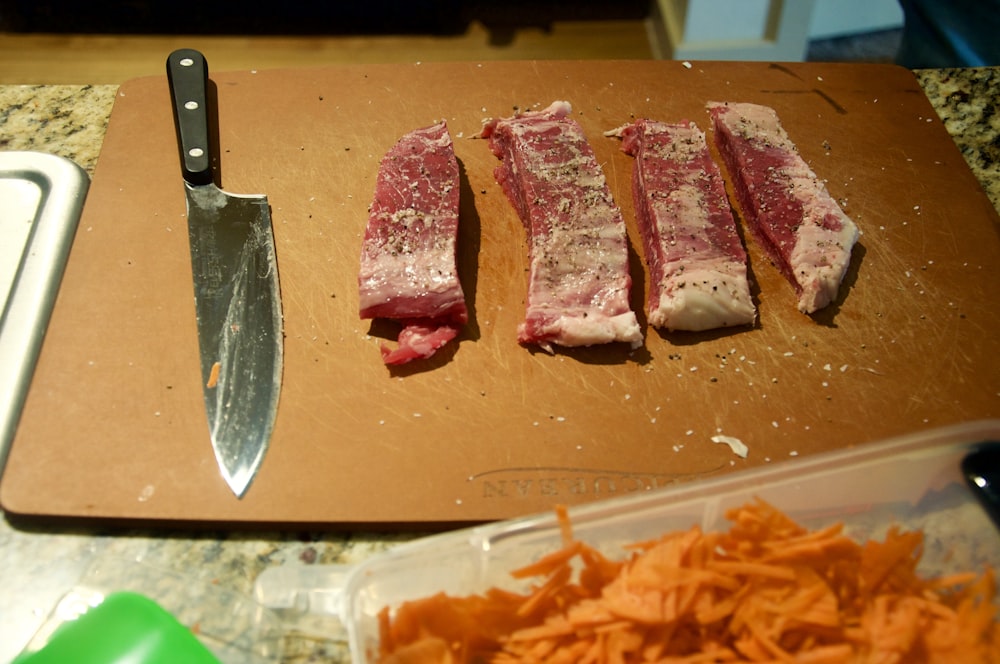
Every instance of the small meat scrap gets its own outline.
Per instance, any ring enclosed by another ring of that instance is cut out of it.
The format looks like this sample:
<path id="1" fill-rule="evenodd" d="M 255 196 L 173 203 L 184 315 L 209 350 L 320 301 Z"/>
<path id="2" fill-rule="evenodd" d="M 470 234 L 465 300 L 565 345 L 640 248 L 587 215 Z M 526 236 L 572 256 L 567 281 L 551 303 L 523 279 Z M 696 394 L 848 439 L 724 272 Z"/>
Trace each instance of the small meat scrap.
<path id="1" fill-rule="evenodd" d="M 456 259 L 459 213 L 459 170 L 447 124 L 443 121 L 404 135 L 382 159 L 361 251 L 359 277 L 359 306 L 361 319 L 384 318 L 398 320 L 403 324 L 395 351 L 382 345 L 383 362 L 391 366 L 430 356 L 458 334 L 468 319 L 467 307 L 457 272 Z"/>
<path id="2" fill-rule="evenodd" d="M 709 102 L 708 109 L 714 125 L 716 144 L 732 179 L 737 200 L 754 237 L 794 287 L 799 297 L 798 308 L 805 313 L 813 313 L 834 301 L 850 263 L 851 251 L 858 238 L 858 228 L 832 198 L 822 183 L 806 163 L 782 126 L 776 112 L 768 107 L 754 104 Z"/>
<path id="3" fill-rule="evenodd" d="M 751 298 L 747 273 L 747 257 L 727 198 L 723 178 L 709 152 L 704 133 L 693 123 L 670 124 L 643 119 L 609 133 L 622 138 L 622 150 L 635 158 L 633 173 L 633 196 L 638 226 L 650 275 L 648 298 L 648 319 L 653 326 L 670 330 L 696 331 L 751 324 L 756 320 L 756 309 Z"/>
<path id="4" fill-rule="evenodd" d="M 510 118 L 488 121 L 483 131 L 493 153 L 502 160 L 493 173 L 524 225 L 528 236 L 530 266 L 525 320 L 518 327 L 518 342 L 535 344 L 550 352 L 553 344 L 569 347 L 627 341 L 634 348 L 640 346 L 644 337 L 628 301 L 631 285 L 625 224 L 582 127 L 569 116 L 571 104 L 558 100 L 542 111 L 529 111 Z"/>

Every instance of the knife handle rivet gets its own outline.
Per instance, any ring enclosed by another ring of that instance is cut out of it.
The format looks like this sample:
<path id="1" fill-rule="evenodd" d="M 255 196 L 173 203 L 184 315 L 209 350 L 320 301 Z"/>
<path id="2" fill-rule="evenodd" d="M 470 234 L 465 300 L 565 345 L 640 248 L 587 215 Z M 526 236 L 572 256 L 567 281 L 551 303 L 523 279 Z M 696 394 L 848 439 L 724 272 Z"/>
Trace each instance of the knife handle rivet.
<path id="1" fill-rule="evenodd" d="M 182 66 L 188 67 L 193 65 L 194 64 L 194 60 L 190 58 L 181 58 L 183 59 L 179 60 L 179 64 Z"/>
<path id="2" fill-rule="evenodd" d="M 188 152 L 189 155 L 196 158 L 204 155 L 204 149 L 196 147 L 195 148 L 191 148 Z"/>
<path id="3" fill-rule="evenodd" d="M 188 101 L 184 103 L 184 108 L 188 110 L 195 110 L 199 108 L 199 105 L 197 101 Z"/>

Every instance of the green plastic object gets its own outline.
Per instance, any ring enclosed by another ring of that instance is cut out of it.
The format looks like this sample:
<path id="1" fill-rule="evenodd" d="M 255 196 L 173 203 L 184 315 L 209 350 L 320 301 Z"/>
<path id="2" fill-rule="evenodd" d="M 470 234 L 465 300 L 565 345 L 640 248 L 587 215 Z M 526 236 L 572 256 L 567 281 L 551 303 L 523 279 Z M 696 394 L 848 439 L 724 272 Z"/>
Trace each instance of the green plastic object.
<path id="1" fill-rule="evenodd" d="M 109 595 L 98 605 L 76 619 L 60 626 L 46 645 L 39 650 L 16 659 L 15 664 L 176 664 L 220 664 L 219 660 L 196 638 L 192 632 L 154 601 L 140 594 L 129 592 L 119 592 Z"/>

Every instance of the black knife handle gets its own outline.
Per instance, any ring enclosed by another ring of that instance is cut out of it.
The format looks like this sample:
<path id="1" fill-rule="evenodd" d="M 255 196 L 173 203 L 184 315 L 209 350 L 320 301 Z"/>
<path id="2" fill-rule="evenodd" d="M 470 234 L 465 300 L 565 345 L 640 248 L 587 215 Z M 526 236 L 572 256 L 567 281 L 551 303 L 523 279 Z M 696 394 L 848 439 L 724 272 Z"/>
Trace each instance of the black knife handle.
<path id="1" fill-rule="evenodd" d="M 199 51 L 192 49 L 179 49 L 169 54 L 166 65 L 181 163 L 184 180 L 192 185 L 203 185 L 213 182 L 209 141 L 208 102 L 208 68 L 206 59 Z"/>
<path id="2" fill-rule="evenodd" d="M 991 518 L 998 529 L 1000 529 L 1000 441 L 985 441 L 975 446 L 964 458 L 961 464 L 962 471 L 969 487 Z"/>

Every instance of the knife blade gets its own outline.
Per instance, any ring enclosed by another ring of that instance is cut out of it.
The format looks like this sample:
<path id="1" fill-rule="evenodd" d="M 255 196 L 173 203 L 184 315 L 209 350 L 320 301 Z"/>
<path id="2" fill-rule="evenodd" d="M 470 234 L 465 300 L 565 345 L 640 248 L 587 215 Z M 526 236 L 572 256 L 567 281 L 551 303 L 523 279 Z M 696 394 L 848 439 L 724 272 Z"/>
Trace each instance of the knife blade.
<path id="1" fill-rule="evenodd" d="M 213 155 L 209 137 L 208 65 L 204 56 L 194 49 L 180 49 L 167 56 L 167 71 L 186 197 L 202 387 L 211 443 L 222 475 L 234 494 L 241 499 L 255 477 L 268 448 L 276 416 L 282 378 L 283 358 L 282 317 L 277 265 L 269 204 L 266 196 L 229 194 L 215 184 L 212 169 Z"/>

